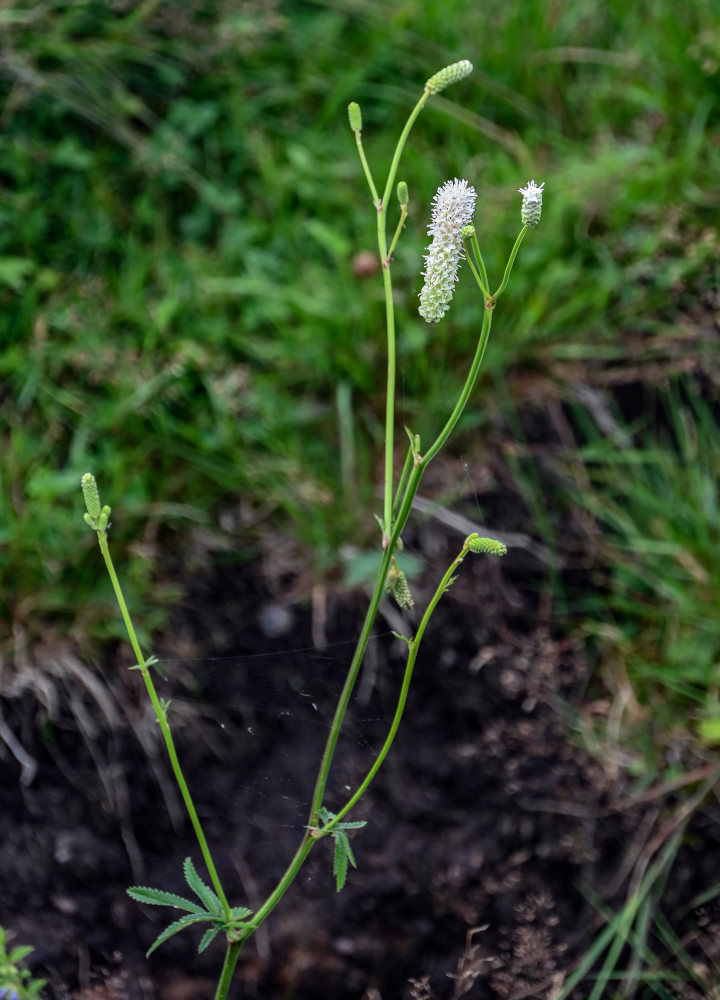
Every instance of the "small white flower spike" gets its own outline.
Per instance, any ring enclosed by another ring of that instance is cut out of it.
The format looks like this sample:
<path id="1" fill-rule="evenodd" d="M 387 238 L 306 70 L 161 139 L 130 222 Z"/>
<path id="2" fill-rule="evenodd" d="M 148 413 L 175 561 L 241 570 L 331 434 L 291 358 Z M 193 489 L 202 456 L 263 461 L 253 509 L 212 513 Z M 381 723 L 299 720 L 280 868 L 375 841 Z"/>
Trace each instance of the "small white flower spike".
<path id="1" fill-rule="evenodd" d="M 517 190 L 523 195 L 521 211 L 521 220 L 523 224 L 529 228 L 533 228 L 538 225 L 541 217 L 544 182 L 538 186 L 533 179 L 525 187 Z"/>
<path id="2" fill-rule="evenodd" d="M 471 222 L 475 209 L 477 195 L 475 190 L 466 180 L 453 179 L 437 189 L 432 205 L 431 223 L 427 229 L 432 241 L 425 256 L 426 267 L 424 272 L 425 282 L 420 295 L 419 313 L 428 322 L 438 322 L 448 309 L 452 299 L 460 261 L 463 256 L 462 229 Z"/>

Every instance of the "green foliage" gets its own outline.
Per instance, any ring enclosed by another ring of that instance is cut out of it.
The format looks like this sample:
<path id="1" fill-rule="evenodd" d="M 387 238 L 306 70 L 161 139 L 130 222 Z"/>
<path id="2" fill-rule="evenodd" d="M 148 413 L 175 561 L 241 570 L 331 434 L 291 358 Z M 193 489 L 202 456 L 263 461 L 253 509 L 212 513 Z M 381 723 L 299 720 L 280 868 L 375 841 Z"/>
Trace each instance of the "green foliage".
<path id="1" fill-rule="evenodd" d="M 0 926 L 0 1000 L 38 1000 L 41 995 L 41 991 L 46 984 L 45 980 L 32 978 L 30 971 L 25 967 L 25 961 L 34 950 L 31 946 L 22 945 L 9 948 L 8 935 L 4 928 Z"/>
<path id="2" fill-rule="evenodd" d="M 161 932 L 148 950 L 148 956 L 158 947 L 175 934 L 198 923 L 208 922 L 212 925 L 203 933 L 197 952 L 203 952 L 220 932 L 231 934 L 243 928 L 251 911 L 244 907 L 235 907 L 231 909 L 229 919 L 218 896 L 199 876 L 189 856 L 184 863 L 183 868 L 185 879 L 188 885 L 201 901 L 201 906 L 186 898 L 167 891 L 139 886 L 130 887 L 127 891 L 128 895 L 138 902 L 150 905 L 168 906 L 173 908 L 188 911 L 185 915 L 174 921 Z"/>
<path id="3" fill-rule="evenodd" d="M 382 301 L 353 265 L 353 252 L 372 249 L 373 237 L 345 107 L 362 99 L 364 140 L 373 163 L 388 157 L 391 139 L 383 130 L 389 107 L 404 105 L 432 66 L 452 62 L 472 37 L 476 75 L 434 98 L 406 160 L 410 215 L 395 260 L 400 346 L 401 418 L 429 439 L 444 419 L 476 332 L 477 293 L 462 282 L 448 322 L 429 329 L 415 313 L 429 200 L 439 183 L 463 171 L 482 194 L 479 240 L 495 280 L 508 250 L 508 205 L 519 204 L 516 188 L 530 176 L 548 183 L 543 228 L 504 302 L 507 322 L 487 357 L 486 407 L 468 412 L 462 423 L 467 435 L 483 430 L 493 409 L 492 383 L 503 373 L 522 386 L 526 371 L 547 372 L 558 387 L 623 361 L 641 333 L 646 372 L 677 359 L 676 311 L 689 305 L 689 288 L 710 292 L 717 282 L 716 181 L 718 165 L 714 4 L 709 0 L 678 8 L 665 0 L 647 17 L 644 5 L 577 3 L 550 13 L 544 3 L 468 5 L 464 0 L 388 9 L 376 2 L 297 6 L 287 12 L 276 4 L 187 6 L 49 2 L 31 13 L 19 1 L 4 7 L 4 126 L 0 141 L 7 187 L 0 213 L 0 481 L 0 590 L 2 627 L 107 636 L 110 590 L 96 585 L 90 539 L 78 546 L 71 495 L 77 478 L 90 466 L 103 476 L 107 496 L 127 498 L 126 516 L 112 528 L 120 544 L 143 532 L 144 543 L 129 548 L 129 601 L 144 610 L 147 635 L 177 595 L 161 563 L 172 547 L 188 561 L 227 544 L 221 517 L 245 496 L 250 507 L 231 546 L 243 552 L 253 518 L 274 511 L 292 524 L 318 571 L 327 571 L 348 534 L 371 536 L 370 456 L 381 435 L 380 388 L 384 377 Z M 688 333 L 683 350 L 705 371 L 715 366 L 714 341 Z M 460 117 L 460 127 L 447 130 L 447 115 Z"/>
<path id="4" fill-rule="evenodd" d="M 720 433 L 713 409 L 689 379 L 677 382 L 658 398 L 654 419 L 628 428 L 616 414 L 606 412 L 615 430 L 610 437 L 579 407 L 572 412 L 581 446 L 558 464 L 566 489 L 579 509 L 590 513 L 590 519 L 568 513 L 583 530 L 585 548 L 593 553 L 592 588 L 567 594 L 574 621 L 580 619 L 605 662 L 620 665 L 617 674 L 605 673 L 612 689 L 628 685 L 642 712 L 631 713 L 623 737 L 641 749 L 646 768 L 662 767 L 668 743 L 685 742 L 693 729 L 703 741 L 718 745 L 716 720 L 720 719 L 719 682 L 720 634 Z"/>
<path id="5" fill-rule="evenodd" d="M 366 825 L 366 821 L 340 821 L 331 829 L 330 834 L 334 841 L 333 874 L 336 880 L 336 891 L 340 893 L 346 882 L 349 863 L 354 868 L 358 868 L 346 830 L 361 829 Z M 328 824 L 336 815 L 323 806 L 319 811 L 319 818 L 323 824 Z"/>

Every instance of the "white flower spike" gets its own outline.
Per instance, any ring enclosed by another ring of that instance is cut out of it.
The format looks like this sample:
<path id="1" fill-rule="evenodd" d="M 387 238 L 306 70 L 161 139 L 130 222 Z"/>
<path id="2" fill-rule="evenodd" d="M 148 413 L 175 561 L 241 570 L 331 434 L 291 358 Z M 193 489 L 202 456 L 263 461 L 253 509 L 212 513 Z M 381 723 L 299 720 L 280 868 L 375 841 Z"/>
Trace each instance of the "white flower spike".
<path id="1" fill-rule="evenodd" d="M 432 236 L 432 241 L 425 256 L 426 267 L 424 272 L 425 282 L 420 295 L 419 313 L 428 322 L 438 322 L 448 309 L 453 295 L 460 261 L 463 256 L 462 230 L 473 218 L 477 195 L 475 189 L 465 180 L 453 179 L 437 189 L 432 205 L 431 223 L 428 228 L 428 235 Z"/>
<path id="2" fill-rule="evenodd" d="M 523 224 L 529 228 L 533 228 L 538 225 L 541 217 L 544 182 L 538 186 L 533 179 L 525 187 L 517 190 L 523 195 L 521 211 L 521 220 Z"/>

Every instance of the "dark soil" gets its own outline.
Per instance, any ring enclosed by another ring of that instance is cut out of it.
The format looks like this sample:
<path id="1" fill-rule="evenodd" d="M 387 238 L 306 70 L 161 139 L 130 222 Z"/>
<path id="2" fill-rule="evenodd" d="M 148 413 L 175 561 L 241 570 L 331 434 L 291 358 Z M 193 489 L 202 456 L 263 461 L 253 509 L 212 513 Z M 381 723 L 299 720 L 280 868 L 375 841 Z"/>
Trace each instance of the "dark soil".
<path id="1" fill-rule="evenodd" d="M 634 866 L 678 806 L 672 797 L 618 809 L 628 791 L 618 771 L 585 753 L 570 721 L 586 693 L 587 668 L 581 647 L 544 626 L 527 575 L 538 568 L 522 550 L 500 564 L 483 557 L 467 561 L 426 636 L 402 728 L 390 756 L 354 817 L 368 822 L 352 839 L 358 865 L 342 894 L 334 891 L 329 844 L 318 844 L 297 882 L 241 956 L 234 995 L 265 1000 L 368 1000 L 550 997 L 604 925 L 588 900 L 590 889 L 616 908 L 622 905 Z M 33 946 L 32 971 L 49 979 L 48 998 L 210 999 L 223 951 L 218 941 L 198 957 L 199 932 L 179 934 L 146 960 L 143 953 L 174 912 L 139 906 L 127 897 L 125 887 L 138 882 L 183 893 L 182 860 L 191 855 L 200 870 L 200 854 L 177 800 L 140 683 L 123 646 L 100 674 L 114 701 L 105 715 L 78 675 L 69 683 L 51 721 L 30 694 L 5 702 L 4 719 L 39 765 L 31 785 L 20 784 L 18 762 L 7 752 L 0 761 L 0 923 Z M 365 597 L 355 592 L 327 598 L 327 607 L 287 603 L 292 581 L 221 567 L 198 579 L 155 653 L 171 659 L 172 719 L 185 771 L 232 902 L 256 907 L 281 874 L 299 839 L 329 720 L 361 620 Z M 343 785 L 356 786 L 387 730 L 401 673 L 400 644 L 389 634 L 396 621 L 383 619 L 335 771 L 328 803 L 342 803 Z M 697 817 L 665 891 L 664 911 L 709 969 L 717 958 L 718 913 L 710 907 L 682 916 L 689 900 L 718 877 L 712 836 L 718 825 L 707 813 Z M 412 542 L 429 564 L 423 579 L 434 580 L 458 549 L 462 538 L 441 527 L 425 527 Z M 686 986 L 674 996 L 710 996 Z M 313 643 L 324 629 L 327 648 Z"/>

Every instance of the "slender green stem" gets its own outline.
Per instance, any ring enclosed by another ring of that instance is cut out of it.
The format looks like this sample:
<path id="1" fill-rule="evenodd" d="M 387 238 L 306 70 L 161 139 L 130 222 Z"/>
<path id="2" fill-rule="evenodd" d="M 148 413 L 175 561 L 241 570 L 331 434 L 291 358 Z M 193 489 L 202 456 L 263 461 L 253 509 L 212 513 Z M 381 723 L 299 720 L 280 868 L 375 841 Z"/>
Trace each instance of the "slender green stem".
<path id="1" fill-rule="evenodd" d="M 377 612 L 392 554 L 411 510 L 412 502 L 418 488 L 422 472 L 421 464 L 414 464 L 388 546 L 383 553 L 372 597 L 354 656 L 336 710 L 315 786 L 306 832 L 293 858 L 273 891 L 248 924 L 242 940 L 247 939 L 265 919 L 281 899 L 296 876 L 309 852 L 317 841 L 309 831 L 318 828 L 319 815 L 335 748 L 344 716 L 362 664 L 370 634 Z"/>
<path id="2" fill-rule="evenodd" d="M 395 321 L 390 264 L 387 258 L 387 251 L 385 227 L 385 213 L 383 208 L 378 214 L 378 245 L 382 268 L 386 311 L 387 357 L 384 482 L 383 529 L 383 546 L 386 547 L 392 526 L 392 501 L 393 479 L 396 359 Z"/>
<path id="3" fill-rule="evenodd" d="M 370 190 L 374 206 L 379 207 L 379 198 L 365 154 L 362 143 L 361 132 L 357 131 L 355 135 L 358 152 L 361 162 Z"/>
<path id="4" fill-rule="evenodd" d="M 383 547 L 387 546 L 392 527 L 395 396 L 396 357 L 394 308 L 386 230 L 388 205 L 404 147 L 414 122 L 430 96 L 425 90 L 408 118 L 396 146 L 379 209 L 377 222 L 378 246 L 383 273 L 383 280 L 386 310 L 387 344 L 387 380 L 386 399 L 384 489 L 383 523 L 384 529 Z"/>
<path id="5" fill-rule="evenodd" d="M 432 614 L 449 584 L 453 575 L 469 551 L 468 547 L 464 546 L 443 577 L 425 611 L 415 636 L 408 644 L 408 652 L 405 670 L 397 707 L 388 735 L 374 763 L 363 781 L 349 800 L 329 822 L 320 829 L 320 834 L 325 835 L 350 812 L 365 792 L 379 770 L 393 743 L 402 719 L 419 647 Z"/>
<path id="6" fill-rule="evenodd" d="M 214 1000 L 226 1000 L 229 989 L 242 946 L 243 941 L 228 942 L 224 961 L 220 977 L 216 989 Z"/>
<path id="7" fill-rule="evenodd" d="M 393 254 L 406 220 L 407 216 L 407 205 L 402 205 L 400 217 L 392 241 L 388 250 L 388 264 L 392 261 Z"/>
<path id="8" fill-rule="evenodd" d="M 385 188 L 382 199 L 382 207 L 386 210 L 387 206 L 394 184 L 399 164 L 405 144 L 416 119 L 429 98 L 430 93 L 424 90 L 423 94 L 411 112 L 402 131 L 395 150 L 388 175 Z"/>
<path id="9" fill-rule="evenodd" d="M 388 543 L 383 551 L 372 595 L 355 652 L 335 712 L 321 762 L 312 799 L 312 803 L 308 822 L 308 826 L 312 828 L 317 826 L 319 810 L 322 804 L 330 768 L 344 718 L 362 664 L 369 639 L 383 592 L 389 566 L 402 530 L 408 518 L 414 497 L 417 491 L 422 473 L 422 465 L 416 462 L 410 475 L 407 488 Z"/>
<path id="10" fill-rule="evenodd" d="M 317 825 L 319 811 L 323 801 L 325 788 L 340 731 L 359 672 L 383 592 L 386 578 L 395 544 L 388 544 L 383 551 L 379 568 L 372 595 L 355 652 L 338 702 L 324 750 L 314 790 L 308 824 L 311 828 Z"/>
<path id="11" fill-rule="evenodd" d="M 471 256 L 467 251 L 467 244 L 466 247 L 466 256 L 467 262 L 483 295 L 486 300 L 490 297 L 486 284 L 484 284 L 482 278 L 476 265 Z"/>
<path id="12" fill-rule="evenodd" d="M 135 657 L 160 726 L 175 778 L 179 788 L 214 888 L 222 903 L 226 917 L 229 921 L 232 915 L 230 907 L 221 884 L 196 810 L 177 755 L 172 735 L 167 721 L 166 712 L 158 696 L 145 658 L 140 647 L 108 547 L 106 531 L 98 531 L 97 535 L 99 544 L 108 572 Z"/>
<path id="13" fill-rule="evenodd" d="M 507 262 L 502 282 L 492 297 L 496 301 L 505 289 L 508 283 L 514 262 L 522 242 L 528 230 L 528 226 L 523 226 L 518 235 Z"/>
<path id="14" fill-rule="evenodd" d="M 480 272 L 485 289 L 489 289 L 489 282 L 485 265 L 476 234 L 471 237 L 471 243 L 474 257 Z M 486 291 L 486 295 L 490 294 Z"/>
<path id="15" fill-rule="evenodd" d="M 307 829 L 297 850 L 286 870 L 274 889 L 260 908 L 254 913 L 252 918 L 242 932 L 241 942 L 245 941 L 265 920 L 282 898 L 301 868 L 308 854 L 317 841 Z"/>
<path id="16" fill-rule="evenodd" d="M 423 455 L 422 464 L 424 468 L 444 445 L 458 421 L 473 390 L 482 361 L 489 337 L 492 321 L 493 307 L 492 300 L 486 304 L 481 332 L 473 361 L 463 389 L 450 417 L 442 430 L 427 452 Z"/>
<path id="17" fill-rule="evenodd" d="M 405 460 L 395 495 L 392 512 L 394 518 L 395 517 L 400 504 L 413 461 L 413 450 L 409 444 Z"/>

